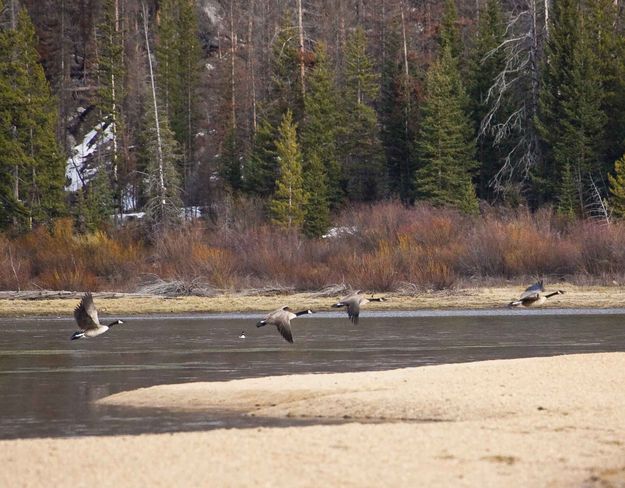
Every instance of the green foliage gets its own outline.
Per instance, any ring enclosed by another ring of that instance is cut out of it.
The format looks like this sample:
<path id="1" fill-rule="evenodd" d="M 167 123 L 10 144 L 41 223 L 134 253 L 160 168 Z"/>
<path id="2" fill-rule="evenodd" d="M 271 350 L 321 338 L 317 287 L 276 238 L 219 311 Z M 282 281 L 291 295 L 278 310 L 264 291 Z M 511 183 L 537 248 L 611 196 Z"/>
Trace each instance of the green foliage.
<path id="1" fill-rule="evenodd" d="M 315 50 L 315 64 L 307 79 L 307 90 L 305 98 L 305 116 L 301 132 L 302 150 L 305 161 L 316 160 L 321 164 L 321 168 L 327 188 L 322 191 L 328 194 L 322 199 L 325 203 L 329 202 L 332 208 L 337 208 L 345 198 L 341 185 L 342 175 L 336 143 L 340 116 L 338 104 L 339 97 L 334 86 L 324 43 L 318 43 Z M 327 213 L 327 208 L 322 211 Z"/>
<path id="2" fill-rule="evenodd" d="M 390 192 L 405 202 L 409 201 L 414 195 L 413 160 L 411 156 L 411 142 L 414 138 L 414 124 L 417 118 L 417 104 L 412 93 L 412 87 L 414 83 L 414 73 L 406 73 L 401 45 L 400 26 L 395 22 L 389 29 L 386 39 L 385 49 L 386 57 L 382 70 L 380 105 L 381 139 L 385 151 L 389 180 Z"/>
<path id="3" fill-rule="evenodd" d="M 441 51 L 449 49 L 453 58 L 459 58 L 462 52 L 462 45 L 461 34 L 458 25 L 458 15 L 455 0 L 445 0 L 445 4 L 439 34 L 439 40 Z"/>
<path id="4" fill-rule="evenodd" d="M 329 210 L 327 177 L 324 166 L 316 153 L 312 153 L 307 160 L 304 169 L 303 186 L 307 199 L 305 206 L 305 212 L 303 228 L 304 233 L 309 237 L 317 238 L 324 234 L 330 226 L 330 214 Z"/>
<path id="5" fill-rule="evenodd" d="M 343 161 L 343 170 L 347 194 L 350 199 L 358 201 L 371 201 L 385 196 L 387 192 L 387 182 L 383 149 L 379 134 L 377 114 L 371 105 L 378 93 L 378 79 L 366 50 L 366 41 L 364 31 L 359 26 L 349 38 L 345 50 L 345 76 L 343 110 L 339 137 L 340 149 Z"/>
<path id="6" fill-rule="evenodd" d="M 614 176 L 608 173 L 609 187 L 611 195 L 610 201 L 613 214 L 620 218 L 625 218 L 625 155 L 624 155 L 614 163 Z"/>
<path id="7" fill-rule="evenodd" d="M 2 154 L 0 166 L 3 175 L 0 179 L 0 196 L 5 207 L 0 215 L 0 225 L 16 224 L 23 228 L 38 224 L 49 224 L 51 220 L 64 214 L 65 210 L 64 192 L 65 174 L 65 162 L 57 143 L 55 134 L 58 112 L 36 50 L 37 40 L 34 27 L 26 10 L 22 9 L 18 16 L 16 29 L 0 32 L 0 130 L 0 150 Z"/>
<path id="8" fill-rule="evenodd" d="M 274 192 L 275 182 L 278 172 L 276 157 L 275 136 L 275 131 L 267 119 L 261 119 L 255 134 L 253 151 L 243 171 L 244 178 L 243 187 L 247 194 L 263 197 L 268 197 Z"/>
<path id="9" fill-rule="evenodd" d="M 488 0 L 486 8 L 480 17 L 475 43 L 471 54 L 469 68 L 469 88 L 471 112 L 471 116 L 476 133 L 479 133 L 482 122 L 492 108 L 493 100 L 489 98 L 489 91 L 495 81 L 496 76 L 505 70 L 505 54 L 503 49 L 496 49 L 505 40 L 505 33 L 503 16 L 499 0 Z M 477 157 L 479 168 L 477 181 L 478 197 L 483 198 L 493 197 L 490 185 L 503 163 L 502 158 L 502 148 L 496 144 L 495 138 L 492 132 L 483 132 L 477 140 Z M 502 107 L 493 114 L 492 125 L 496 126 L 508 118 L 510 110 Z"/>
<path id="10" fill-rule="evenodd" d="M 233 127 L 228 133 L 224 141 L 220 157 L 220 169 L 222 177 L 232 191 L 236 192 L 242 189 L 242 183 L 241 162 L 237 144 L 236 131 Z"/>
<path id="11" fill-rule="evenodd" d="M 563 167 L 561 180 L 558 193 L 558 200 L 557 211 L 559 214 L 569 218 L 574 218 L 580 208 L 580 201 L 578 196 L 579 192 L 573 173 L 571 169 L 571 165 L 567 162 Z"/>
<path id="12" fill-rule="evenodd" d="M 594 51 L 590 33 L 585 28 L 583 13 L 577 0 L 562 0 L 554 4 L 552 24 L 546 50 L 547 61 L 543 73 L 543 84 L 539 100 L 540 109 L 536 126 L 545 144 L 546 165 L 542 176 L 545 186 L 543 190 L 546 195 L 553 195 L 558 180 L 562 180 L 561 172 L 566 164 L 571 164 L 573 172 L 581 176 L 602 174 L 604 132 L 607 119 L 602 107 L 605 94 L 599 61 Z"/>
<path id="13" fill-rule="evenodd" d="M 160 5 L 158 36 L 158 43 L 156 49 L 158 64 L 158 85 L 163 106 L 170 121 L 171 127 L 182 151 L 180 163 L 184 165 L 191 156 L 193 148 L 193 138 L 197 125 L 198 116 L 196 98 L 201 76 L 201 52 L 198 35 L 199 30 L 195 2 L 191 0 L 161 0 Z"/>
<path id="14" fill-rule="evenodd" d="M 426 98 L 422 107 L 422 121 L 416 143 L 418 166 L 416 174 L 417 198 L 427 200 L 436 205 L 449 205 L 454 206 L 468 213 L 475 213 L 478 209 L 478 204 L 471 178 L 471 173 L 477 164 L 474 159 L 475 147 L 471 123 L 464 110 L 465 104 L 464 94 L 456 64 L 448 47 L 443 52 L 441 58 L 432 65 L 428 71 L 426 79 Z"/>
<path id="15" fill-rule="evenodd" d="M 290 229 L 300 229 L 304 222 L 307 197 L 303 187 L 302 164 L 302 158 L 297 138 L 296 128 L 291 111 L 287 110 L 278 129 L 278 137 L 276 141 L 276 151 L 279 167 L 279 176 L 276 182 L 276 188 L 270 204 L 270 208 L 273 224 Z"/>

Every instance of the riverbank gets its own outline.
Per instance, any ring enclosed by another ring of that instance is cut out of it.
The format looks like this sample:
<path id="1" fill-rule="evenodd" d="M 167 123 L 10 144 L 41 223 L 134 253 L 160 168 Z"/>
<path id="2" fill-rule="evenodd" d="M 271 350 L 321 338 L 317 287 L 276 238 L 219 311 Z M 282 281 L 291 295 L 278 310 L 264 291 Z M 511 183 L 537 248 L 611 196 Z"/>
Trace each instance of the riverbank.
<path id="1" fill-rule="evenodd" d="M 516 487 L 621 486 L 625 481 L 625 353 L 605 353 L 444 365 L 377 372 L 281 376 L 224 382 L 165 385 L 117 394 L 100 401 L 111 405 L 209 411 L 213 408 L 229 408 L 249 415 L 305 417 L 346 420 L 347 424 L 281 428 L 227 429 L 204 432 L 153 435 L 0 441 L 0 486 L 80 486 L 278 486 L 301 487 L 324 486 L 499 486 Z"/>
<path id="2" fill-rule="evenodd" d="M 249 312 L 269 311 L 287 304 L 293 308 L 310 308 L 316 311 L 331 310 L 331 306 L 342 294 L 302 293 L 265 295 L 261 294 L 234 294 L 228 293 L 207 297 L 188 296 L 172 297 L 115 293 L 94 293 L 97 305 L 102 315 L 111 314 L 124 316 L 149 314 L 190 313 Z M 396 293 L 375 293 L 375 296 L 384 296 L 386 301 L 367 305 L 368 309 L 375 310 L 465 309 L 485 309 L 502 308 L 519 296 L 524 288 L 516 286 L 468 288 L 425 292 L 408 295 Z M 49 294 L 28 292 L 27 294 L 7 293 L 0 293 L 0 316 L 6 317 L 23 316 L 70 316 L 80 297 L 81 293 L 61 292 L 57 298 L 49 298 Z M 575 308 L 625 308 L 625 286 L 578 286 L 563 284 L 558 286 L 550 286 L 547 291 L 562 290 L 566 293 L 552 298 L 542 307 Z"/>

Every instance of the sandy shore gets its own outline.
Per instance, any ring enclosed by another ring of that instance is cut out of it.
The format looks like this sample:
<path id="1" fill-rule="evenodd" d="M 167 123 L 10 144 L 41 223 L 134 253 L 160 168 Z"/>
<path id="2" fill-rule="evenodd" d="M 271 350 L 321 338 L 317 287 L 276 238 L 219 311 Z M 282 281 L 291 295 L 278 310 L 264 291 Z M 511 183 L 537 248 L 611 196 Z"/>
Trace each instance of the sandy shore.
<path id="1" fill-rule="evenodd" d="M 254 312 L 271 310 L 287 304 L 295 308 L 310 308 L 316 311 L 332 310 L 331 306 L 340 296 L 321 296 L 317 293 L 299 293 L 284 295 L 266 295 L 223 294 L 210 297 L 182 297 L 168 298 L 160 296 L 124 296 L 109 298 L 95 293 L 96 302 L 101 313 L 124 316 L 142 314 L 245 312 Z M 519 296 L 524 288 L 517 286 L 470 288 L 425 292 L 412 295 L 405 295 L 394 293 L 376 293 L 375 296 L 384 296 L 388 301 L 368 304 L 368 309 L 377 310 L 458 309 L 486 309 L 506 307 L 509 302 Z M 548 286 L 547 291 L 562 290 L 566 293 L 550 299 L 543 307 L 583 308 L 614 308 L 625 307 L 625 287 L 615 286 L 603 286 L 583 287 L 566 284 Z M 76 293 L 74 297 L 51 299 L 2 299 L 0 294 L 0 317 L 53 315 L 70 317 L 80 294 Z"/>
<path id="2" fill-rule="evenodd" d="M 250 414 L 268 416 L 303 416 L 346 420 L 346 424 L 299 427 L 218 430 L 207 432 L 154 435 L 0 441 L 0 486 L 168 486 L 278 486 L 299 487 L 426 486 L 587 487 L 625 486 L 625 353 L 606 353 L 457 364 L 377 372 L 283 376 L 225 382 L 166 385 L 117 394 L 101 400 L 102 404 L 204 410 L 227 408 Z"/>

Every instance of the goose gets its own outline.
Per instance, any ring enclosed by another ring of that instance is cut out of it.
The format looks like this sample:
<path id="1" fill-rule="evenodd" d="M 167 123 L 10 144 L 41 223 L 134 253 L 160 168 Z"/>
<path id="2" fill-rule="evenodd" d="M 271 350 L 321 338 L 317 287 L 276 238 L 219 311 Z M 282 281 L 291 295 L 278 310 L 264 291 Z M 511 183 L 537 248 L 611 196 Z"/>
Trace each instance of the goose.
<path id="1" fill-rule="evenodd" d="M 565 292 L 561 290 L 546 294 L 540 294 L 545 292 L 543 281 L 542 279 L 534 284 L 526 288 L 526 289 L 521 295 L 519 299 L 509 303 L 509 307 L 526 306 L 524 307 L 533 306 L 539 306 L 545 303 L 547 299 L 557 295 L 561 295 Z"/>
<path id="2" fill-rule="evenodd" d="M 74 311 L 74 316 L 80 330 L 76 332 L 71 336 L 71 340 L 75 340 L 85 338 L 90 338 L 95 337 L 104 333 L 110 328 L 115 325 L 125 323 L 121 320 L 116 320 L 107 325 L 102 325 L 99 321 L 97 309 L 94 303 L 92 294 L 88 292 L 82 297 L 81 301 Z"/>
<path id="3" fill-rule="evenodd" d="M 299 316 L 313 313 L 310 309 L 293 313 L 288 306 L 285 306 L 270 313 L 262 320 L 256 323 L 256 327 L 262 327 L 266 325 L 275 325 L 282 336 L 288 343 L 293 343 L 293 340 L 290 322 L 293 319 Z"/>
<path id="4" fill-rule="evenodd" d="M 246 337 L 245 333 L 243 330 L 239 336 L 239 339 L 245 339 Z"/>
<path id="5" fill-rule="evenodd" d="M 347 307 L 348 318 L 355 324 L 358 325 L 360 307 L 370 302 L 382 302 L 386 300 L 381 297 L 377 298 L 371 297 L 367 298 L 359 289 L 353 293 L 343 298 L 332 306 L 334 308 Z"/>

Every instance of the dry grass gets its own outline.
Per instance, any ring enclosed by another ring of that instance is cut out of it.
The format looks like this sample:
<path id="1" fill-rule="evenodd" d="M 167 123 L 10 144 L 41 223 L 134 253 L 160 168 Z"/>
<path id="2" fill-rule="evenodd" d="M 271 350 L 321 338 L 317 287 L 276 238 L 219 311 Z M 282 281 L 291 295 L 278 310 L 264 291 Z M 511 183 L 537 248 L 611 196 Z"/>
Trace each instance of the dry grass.
<path id="1" fill-rule="evenodd" d="M 117 298 L 94 297 L 102 315 L 108 314 L 121 316 L 166 313 L 198 313 L 247 312 L 262 313 L 286 305 L 296 308 L 310 308 L 315 311 L 337 311 L 330 307 L 344 292 L 334 294 L 303 293 L 260 295 L 236 294 L 222 294 L 208 297 L 186 296 L 166 298 L 158 296 L 151 297 L 131 295 Z M 367 305 L 367 310 L 416 310 L 439 309 L 490 309 L 505 308 L 509 302 L 518 296 L 523 288 L 515 286 L 502 287 L 457 289 L 452 291 L 432 291 L 409 296 L 396 293 L 376 294 L 386 297 L 386 302 L 373 302 Z M 567 284 L 560 287 L 566 294 L 550 299 L 546 307 L 576 308 L 581 306 L 592 308 L 620 308 L 625 302 L 625 288 L 617 286 L 609 287 L 602 286 L 582 287 Z M 32 300 L 18 299 L 0 299 L 0 316 L 10 317 L 19 316 L 43 316 L 47 315 L 71 317 L 73 309 L 78 303 L 79 293 L 72 298 Z"/>

